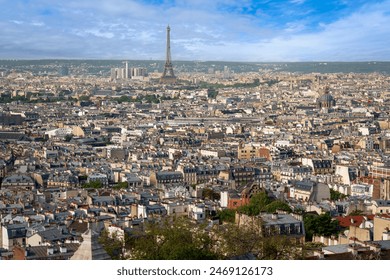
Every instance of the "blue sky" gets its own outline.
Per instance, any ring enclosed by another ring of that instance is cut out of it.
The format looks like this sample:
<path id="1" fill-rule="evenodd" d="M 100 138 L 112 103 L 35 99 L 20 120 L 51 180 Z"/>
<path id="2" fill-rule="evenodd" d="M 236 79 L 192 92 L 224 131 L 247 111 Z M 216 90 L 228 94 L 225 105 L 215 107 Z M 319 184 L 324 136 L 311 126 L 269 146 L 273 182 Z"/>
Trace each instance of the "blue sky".
<path id="1" fill-rule="evenodd" d="M 379 1 L 345 0 L 260 0 L 256 1 L 242 0 L 103 0 L 0 0 L 0 59 L 73 58 L 112 59 L 165 59 L 165 40 L 167 23 L 171 26 L 171 51 L 173 60 L 213 60 L 236 61 L 357 61 L 390 60 L 390 0 Z"/>

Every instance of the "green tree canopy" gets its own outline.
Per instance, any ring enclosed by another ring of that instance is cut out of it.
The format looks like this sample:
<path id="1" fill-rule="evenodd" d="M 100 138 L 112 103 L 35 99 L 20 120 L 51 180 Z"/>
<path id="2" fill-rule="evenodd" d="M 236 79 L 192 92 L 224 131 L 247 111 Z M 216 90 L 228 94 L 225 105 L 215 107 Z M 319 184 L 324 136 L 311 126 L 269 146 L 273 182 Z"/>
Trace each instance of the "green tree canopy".
<path id="1" fill-rule="evenodd" d="M 103 247 L 110 257 L 114 260 L 118 260 L 123 259 L 123 243 L 120 239 L 115 236 L 109 236 L 109 232 L 107 230 L 103 230 L 100 235 L 98 241 Z"/>
<path id="2" fill-rule="evenodd" d="M 333 201 L 335 201 L 346 198 L 348 196 L 332 189 L 330 189 L 330 199 Z"/>
<path id="3" fill-rule="evenodd" d="M 266 210 L 267 205 L 271 203 L 271 199 L 268 196 L 266 192 L 261 192 L 252 196 L 250 200 L 249 204 L 242 206 L 237 209 L 238 212 L 251 216 L 259 215 L 261 211 L 262 212 L 265 212 Z"/>
<path id="4" fill-rule="evenodd" d="M 126 182 L 120 182 L 118 183 L 112 188 L 118 190 L 122 189 L 126 189 L 128 187 L 128 183 Z"/>
<path id="5" fill-rule="evenodd" d="M 184 217 L 179 218 L 167 217 L 159 221 L 147 221 L 143 230 L 135 231 L 130 235 L 125 235 L 126 258 L 144 260 L 185 260 L 230 259 L 251 254 L 255 257 L 261 259 L 299 259 L 303 253 L 294 241 L 285 236 L 276 235 L 264 237 L 261 233 L 261 219 L 254 218 L 253 223 L 246 224 L 245 226 L 239 226 L 234 223 L 228 223 L 221 225 L 215 225 L 211 228 L 204 224 L 199 224 Z M 121 244 L 115 238 L 107 236 L 107 233 L 103 233 L 100 240 L 107 252 L 111 255 L 113 259 L 121 259 L 123 256 Z"/>
<path id="6" fill-rule="evenodd" d="M 74 135 L 72 134 L 67 134 L 64 138 L 64 139 L 66 142 L 70 142 L 72 139 Z"/>
<path id="7" fill-rule="evenodd" d="M 246 255 L 251 254 L 258 259 L 276 260 L 293 259 L 301 259 L 303 254 L 300 246 L 297 246 L 295 240 L 283 235 L 262 236 L 261 231 L 261 220 L 255 218 L 252 223 L 247 224 L 244 226 L 238 226 L 235 224 L 229 223 L 215 228 L 213 233 L 217 240 L 216 241 L 216 250 L 221 259 L 230 259 Z"/>
<path id="8" fill-rule="evenodd" d="M 100 181 L 91 181 L 87 183 L 86 183 L 81 187 L 86 188 L 90 188 L 99 189 L 103 187 L 103 183 Z"/>
<path id="9" fill-rule="evenodd" d="M 304 215 L 304 222 L 306 233 L 306 240 L 311 241 L 314 234 L 318 235 L 329 236 L 333 235 L 338 234 L 339 230 L 339 225 L 337 220 L 332 220 L 332 219 L 329 213 L 324 213 L 326 214 L 316 215 L 308 214 Z"/>
<path id="10" fill-rule="evenodd" d="M 218 91 L 214 88 L 211 88 L 207 89 L 207 92 L 208 98 L 213 99 L 215 99 L 217 97 L 218 93 Z"/>
<path id="11" fill-rule="evenodd" d="M 145 232 L 143 235 L 132 238 L 132 237 L 127 238 L 127 245 L 131 251 L 131 259 L 156 260 L 185 260 L 208 259 L 217 259 L 217 255 L 211 251 L 211 239 L 207 232 L 199 225 L 194 224 L 186 218 L 179 218 L 172 220 L 167 218 L 160 222 L 147 222 Z"/>
<path id="12" fill-rule="evenodd" d="M 292 211 L 292 210 L 288 204 L 280 200 L 275 200 L 268 204 L 267 204 L 265 208 L 268 213 L 273 213 L 277 211 L 278 210 L 286 211 L 287 213 L 291 213 Z"/>
<path id="13" fill-rule="evenodd" d="M 262 241 L 262 249 L 260 253 L 257 257 L 258 259 L 271 260 L 278 260 L 299 259 L 303 259 L 304 253 L 301 249 L 300 246 L 296 246 L 295 240 L 288 237 L 284 235 L 274 235 L 264 238 Z"/>
<path id="14" fill-rule="evenodd" d="M 218 211 L 217 216 L 222 224 L 224 222 L 234 223 L 235 221 L 235 215 L 236 211 L 232 209 L 222 209 L 224 210 Z"/>
<path id="15" fill-rule="evenodd" d="M 88 95 L 83 95 L 78 98 L 80 102 L 81 101 L 90 101 L 90 96 Z"/>
<path id="16" fill-rule="evenodd" d="M 246 226 L 240 227 L 233 223 L 224 224 L 215 228 L 213 233 L 217 245 L 216 248 L 217 252 L 221 259 L 228 259 L 244 255 L 249 253 L 256 254 L 261 250 L 261 243 L 263 238 L 260 233 L 260 220 L 258 225 L 253 224 Z"/>

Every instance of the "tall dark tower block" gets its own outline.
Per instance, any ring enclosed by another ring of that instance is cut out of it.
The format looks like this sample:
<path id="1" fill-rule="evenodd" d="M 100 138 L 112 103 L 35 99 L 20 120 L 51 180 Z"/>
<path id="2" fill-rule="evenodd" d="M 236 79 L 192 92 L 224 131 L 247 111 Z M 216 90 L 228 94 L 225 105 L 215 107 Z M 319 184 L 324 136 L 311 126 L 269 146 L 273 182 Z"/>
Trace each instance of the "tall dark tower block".
<path id="1" fill-rule="evenodd" d="M 167 29 L 166 48 L 166 60 L 164 68 L 164 71 L 160 80 L 161 83 L 174 83 L 176 82 L 176 78 L 173 71 L 173 68 L 171 60 L 170 41 L 170 28 L 168 24 Z"/>

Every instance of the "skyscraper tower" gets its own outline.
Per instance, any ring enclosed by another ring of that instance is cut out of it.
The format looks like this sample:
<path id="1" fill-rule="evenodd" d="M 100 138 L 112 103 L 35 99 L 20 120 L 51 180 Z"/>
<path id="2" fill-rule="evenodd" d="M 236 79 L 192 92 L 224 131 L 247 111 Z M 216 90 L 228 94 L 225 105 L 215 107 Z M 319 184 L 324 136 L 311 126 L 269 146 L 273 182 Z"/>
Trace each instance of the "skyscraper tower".
<path id="1" fill-rule="evenodd" d="M 173 68 L 171 60 L 170 43 L 170 28 L 168 24 L 167 29 L 166 48 L 166 60 L 164 68 L 164 71 L 160 80 L 161 83 L 174 83 L 176 82 L 176 78 L 173 71 Z"/>
<path id="2" fill-rule="evenodd" d="M 125 61 L 125 80 L 128 80 L 129 76 L 129 72 L 128 61 Z"/>

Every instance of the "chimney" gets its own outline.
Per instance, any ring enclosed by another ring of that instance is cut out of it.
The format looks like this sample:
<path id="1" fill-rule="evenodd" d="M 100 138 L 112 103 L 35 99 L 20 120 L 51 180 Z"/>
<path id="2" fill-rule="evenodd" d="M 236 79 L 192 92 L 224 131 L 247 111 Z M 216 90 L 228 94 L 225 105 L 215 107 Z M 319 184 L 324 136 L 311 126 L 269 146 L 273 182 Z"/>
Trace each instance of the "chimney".
<path id="1" fill-rule="evenodd" d="M 271 219 L 273 220 L 277 220 L 278 218 L 278 213 L 274 213 L 271 215 Z"/>
<path id="2" fill-rule="evenodd" d="M 60 253 L 67 253 L 67 248 L 63 245 L 61 245 L 60 248 Z"/>
<path id="3" fill-rule="evenodd" d="M 53 255 L 54 253 L 54 248 L 52 247 L 47 247 L 47 255 L 50 256 L 48 255 Z"/>
<path id="4" fill-rule="evenodd" d="M 325 255 L 323 251 L 322 250 L 320 251 L 314 251 L 314 256 L 316 256 L 319 258 L 317 259 L 323 260 L 325 257 Z"/>
<path id="5" fill-rule="evenodd" d="M 351 252 L 354 257 L 356 257 L 358 254 L 358 249 L 360 246 L 354 243 L 350 244 L 349 244 L 348 248 L 348 252 Z"/>
<path id="6" fill-rule="evenodd" d="M 384 230 L 384 232 L 382 234 L 382 240 L 390 240 L 390 232 L 388 227 L 387 226 Z"/>

